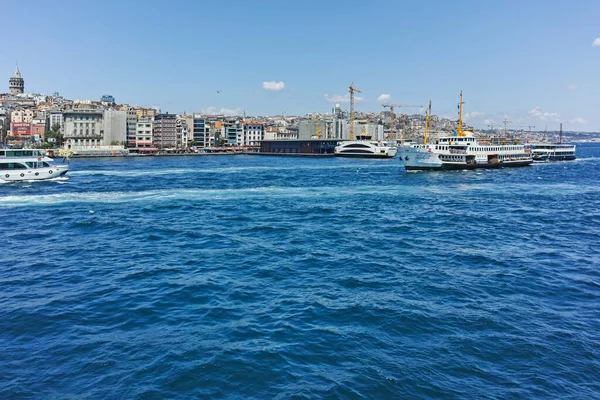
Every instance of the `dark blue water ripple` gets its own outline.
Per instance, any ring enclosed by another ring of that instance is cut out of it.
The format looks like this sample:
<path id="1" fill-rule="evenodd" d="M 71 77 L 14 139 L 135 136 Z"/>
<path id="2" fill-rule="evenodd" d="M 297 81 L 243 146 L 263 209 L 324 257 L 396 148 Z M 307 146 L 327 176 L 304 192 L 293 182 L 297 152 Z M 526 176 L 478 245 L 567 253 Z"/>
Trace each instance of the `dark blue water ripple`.
<path id="1" fill-rule="evenodd" d="M 67 180 L 0 185 L 0 218 L 4 228 L 0 275 L 0 397 L 5 398 L 186 398 L 197 397 L 256 398 L 598 398 L 600 394 L 600 228 L 600 145 L 580 145 L 575 162 L 542 164 L 515 170 L 406 173 L 397 160 L 296 159 L 244 156 L 73 160 Z"/>

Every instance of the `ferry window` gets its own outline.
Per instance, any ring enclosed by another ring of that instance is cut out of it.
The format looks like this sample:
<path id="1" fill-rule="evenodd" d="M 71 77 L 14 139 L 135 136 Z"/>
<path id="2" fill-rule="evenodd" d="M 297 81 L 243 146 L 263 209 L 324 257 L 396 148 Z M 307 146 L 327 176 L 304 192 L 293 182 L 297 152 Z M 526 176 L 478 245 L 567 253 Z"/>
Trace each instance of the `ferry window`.
<path id="1" fill-rule="evenodd" d="M 9 169 L 26 169 L 26 166 L 22 164 L 18 163 L 9 163 Z"/>
<path id="2" fill-rule="evenodd" d="M 4 151 L 0 151 L 0 156 L 4 156 L 5 154 L 5 152 Z"/>
<path id="3" fill-rule="evenodd" d="M 46 162 L 44 162 L 42 163 L 43 167 L 49 167 L 50 165 Z"/>

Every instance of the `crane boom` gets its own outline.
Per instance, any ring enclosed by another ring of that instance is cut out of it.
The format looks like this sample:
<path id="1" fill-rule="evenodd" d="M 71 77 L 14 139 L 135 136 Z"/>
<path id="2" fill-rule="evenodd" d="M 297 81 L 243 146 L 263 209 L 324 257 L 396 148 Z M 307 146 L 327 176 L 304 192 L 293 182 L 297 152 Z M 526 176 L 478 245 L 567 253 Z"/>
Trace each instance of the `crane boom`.
<path id="1" fill-rule="evenodd" d="M 363 93 L 358 89 L 356 89 L 353 82 L 349 87 L 350 99 L 350 141 L 354 140 L 354 92 Z"/>
<path id="2" fill-rule="evenodd" d="M 404 108 L 415 107 L 421 108 L 424 106 L 420 105 L 396 104 L 382 104 L 382 107 L 386 108 L 390 108 L 390 133 L 389 140 L 396 140 L 395 138 L 394 127 L 395 116 L 394 112 L 394 108 L 399 107 L 406 107 Z M 404 142 L 404 130 L 402 133 L 402 145 Z"/>

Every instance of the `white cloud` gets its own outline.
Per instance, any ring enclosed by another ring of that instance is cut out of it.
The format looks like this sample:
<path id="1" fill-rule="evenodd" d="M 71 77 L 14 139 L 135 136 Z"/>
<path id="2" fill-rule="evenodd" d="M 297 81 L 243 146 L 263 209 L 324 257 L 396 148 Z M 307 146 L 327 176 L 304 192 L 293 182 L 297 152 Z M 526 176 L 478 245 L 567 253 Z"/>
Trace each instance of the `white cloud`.
<path id="1" fill-rule="evenodd" d="M 592 44 L 593 47 L 599 47 L 600 45 L 600 37 L 599 37 L 595 39 Z"/>
<path id="2" fill-rule="evenodd" d="M 583 125 L 587 124 L 588 121 L 582 118 L 578 117 L 577 118 L 571 119 L 569 122 L 572 124 L 579 125 Z"/>
<path id="3" fill-rule="evenodd" d="M 475 112 L 466 113 L 465 115 L 465 119 L 471 119 L 481 117 L 485 114 L 483 112 L 479 112 L 475 111 Z"/>
<path id="4" fill-rule="evenodd" d="M 376 99 L 379 101 L 389 101 L 391 98 L 391 96 L 392 95 L 383 93 Z"/>
<path id="5" fill-rule="evenodd" d="M 209 107 L 201 110 L 201 114 L 208 115 L 216 115 L 233 116 L 240 115 L 241 113 L 241 109 L 239 108 L 236 109 L 222 108 L 219 109 L 213 106 Z"/>
<path id="6" fill-rule="evenodd" d="M 262 84 L 263 89 L 270 91 L 282 91 L 285 87 L 285 86 L 284 82 L 280 81 L 281 82 L 269 81 L 264 81 Z"/>
<path id="7" fill-rule="evenodd" d="M 556 113 L 545 112 L 540 109 L 540 107 L 535 107 L 535 108 L 529 111 L 528 114 L 533 117 L 537 118 L 541 121 L 558 121 L 558 117 L 559 115 L 560 114 Z"/>
<path id="8" fill-rule="evenodd" d="M 578 86 L 574 84 L 569 84 L 567 87 L 568 90 L 577 90 L 578 88 Z"/>
<path id="9" fill-rule="evenodd" d="M 345 103 L 350 102 L 350 96 L 349 94 L 341 95 L 333 95 L 325 94 L 325 99 L 327 102 L 334 103 Z M 359 96 L 354 96 L 354 100 L 355 102 L 359 102 L 364 100 L 364 98 Z"/>

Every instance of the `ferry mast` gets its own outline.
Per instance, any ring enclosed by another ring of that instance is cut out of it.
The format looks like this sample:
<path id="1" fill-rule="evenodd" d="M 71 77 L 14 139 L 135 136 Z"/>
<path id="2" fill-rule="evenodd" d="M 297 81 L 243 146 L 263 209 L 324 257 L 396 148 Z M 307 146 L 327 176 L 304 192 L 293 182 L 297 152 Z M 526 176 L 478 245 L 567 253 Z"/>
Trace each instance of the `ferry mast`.
<path id="1" fill-rule="evenodd" d="M 459 111 L 459 118 L 457 124 L 457 136 L 465 136 L 462 129 L 463 121 L 462 114 L 463 116 L 463 103 L 464 105 L 462 91 L 460 92 Z"/>
<path id="2" fill-rule="evenodd" d="M 427 144 L 427 140 L 429 125 L 429 121 L 431 114 L 431 100 L 430 100 L 428 109 L 426 111 L 425 129 L 424 132 L 424 144 Z"/>

